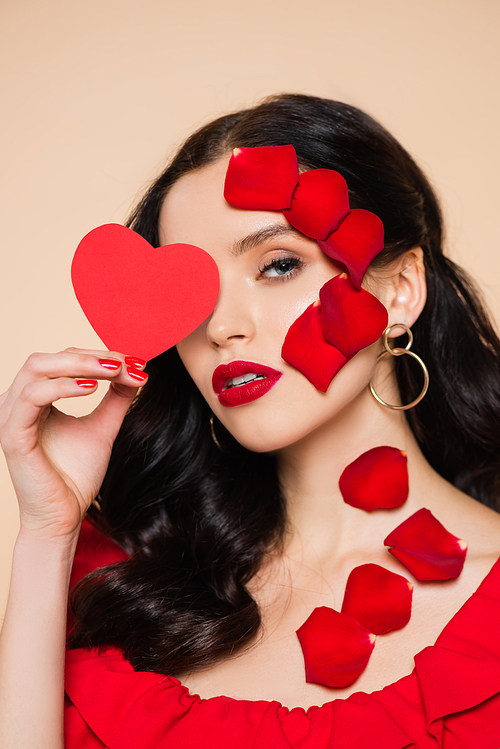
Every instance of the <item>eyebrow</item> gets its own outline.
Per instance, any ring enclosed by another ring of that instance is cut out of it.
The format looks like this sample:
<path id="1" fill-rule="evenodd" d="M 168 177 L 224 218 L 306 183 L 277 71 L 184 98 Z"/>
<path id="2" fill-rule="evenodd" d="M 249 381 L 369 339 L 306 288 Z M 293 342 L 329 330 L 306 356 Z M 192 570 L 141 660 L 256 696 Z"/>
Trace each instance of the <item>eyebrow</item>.
<path id="1" fill-rule="evenodd" d="M 234 243 L 232 250 L 232 254 L 236 257 L 260 245 L 269 239 L 278 236 L 290 235 L 301 238 L 303 235 L 292 227 L 279 224 L 274 224 L 248 235 Z"/>

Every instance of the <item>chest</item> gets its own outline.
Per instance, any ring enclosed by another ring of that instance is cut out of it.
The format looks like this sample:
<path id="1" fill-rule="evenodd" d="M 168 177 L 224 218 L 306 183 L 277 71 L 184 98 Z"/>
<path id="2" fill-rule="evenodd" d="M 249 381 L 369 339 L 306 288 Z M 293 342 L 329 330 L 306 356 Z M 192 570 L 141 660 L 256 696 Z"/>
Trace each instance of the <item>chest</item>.
<path id="1" fill-rule="evenodd" d="M 346 688 L 338 689 L 306 683 L 303 656 L 296 632 L 316 606 L 328 606 L 340 611 L 345 583 L 342 575 L 332 575 L 328 579 L 307 574 L 287 585 L 285 578 L 271 578 L 257 585 L 252 592 L 261 609 L 262 625 L 249 647 L 235 656 L 224 660 L 206 670 L 191 673 L 175 674 L 191 692 L 205 698 L 224 695 L 237 699 L 252 700 L 277 700 L 287 707 L 319 705 L 337 698 L 343 699 L 358 691 L 370 693 L 402 678 L 413 670 L 415 654 L 434 642 L 447 623 L 478 586 L 488 567 L 479 564 L 469 566 L 458 580 L 438 583 L 417 584 L 414 588 L 411 620 L 403 629 L 378 636 L 368 666 L 355 683 Z M 401 567 L 396 567 L 393 571 L 401 572 Z"/>

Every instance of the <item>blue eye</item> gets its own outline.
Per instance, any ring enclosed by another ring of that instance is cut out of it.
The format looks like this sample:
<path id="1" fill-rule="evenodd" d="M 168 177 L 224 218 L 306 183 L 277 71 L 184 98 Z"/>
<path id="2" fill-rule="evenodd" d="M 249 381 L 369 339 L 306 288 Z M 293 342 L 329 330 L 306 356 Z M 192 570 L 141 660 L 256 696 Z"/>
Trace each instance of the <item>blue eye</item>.
<path id="1" fill-rule="evenodd" d="M 277 259 L 276 259 L 266 265 L 262 268 L 259 268 L 261 275 L 267 278 L 289 278 L 296 274 L 293 272 L 303 265 L 303 261 L 296 257 L 282 257 Z"/>

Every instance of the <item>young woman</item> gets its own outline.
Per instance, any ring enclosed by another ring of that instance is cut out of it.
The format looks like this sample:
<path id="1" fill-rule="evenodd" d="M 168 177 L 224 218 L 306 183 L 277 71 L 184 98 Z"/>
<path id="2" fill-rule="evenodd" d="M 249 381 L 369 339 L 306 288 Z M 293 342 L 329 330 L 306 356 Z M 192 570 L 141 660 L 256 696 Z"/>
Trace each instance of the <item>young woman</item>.
<path id="1" fill-rule="evenodd" d="M 500 343 L 467 276 L 443 254 L 440 208 L 427 180 L 411 158 L 379 124 L 352 106 L 308 96 L 283 95 L 220 119 L 194 133 L 140 203 L 128 225 L 155 246 L 183 242 L 203 248 L 217 262 L 221 290 L 213 314 L 175 347 L 145 364 L 133 353 L 71 349 L 56 354 L 32 354 L 0 402 L 0 436 L 20 503 L 21 529 L 13 559 L 12 586 L 0 644 L 0 744 L 3 747 L 498 747 L 500 744 L 500 519 L 496 513 L 500 480 Z M 265 154 L 278 147 L 294 146 L 300 172 L 338 172 L 347 183 L 350 210 L 379 217 L 386 231 L 383 244 L 361 278 L 367 313 L 346 307 L 347 355 L 333 353 L 327 311 L 341 297 L 326 297 L 324 289 L 346 288 L 347 305 L 360 294 L 349 262 L 301 226 L 289 209 L 254 208 L 229 200 L 226 181 L 235 176 L 233 149 L 274 149 L 264 153 L 262 171 L 274 178 Z M 97 380 L 109 380 L 110 388 L 97 410 L 80 420 L 63 415 L 51 405 L 57 399 L 94 392 Z M 80 580 L 71 597 L 75 622 L 67 643 L 65 733 L 63 733 L 63 685 L 67 590 Z M 377 621 L 405 608 L 404 625 L 363 626 L 365 607 L 374 606 Z M 352 499 L 353 485 L 371 502 L 381 488 L 382 500 L 364 509 Z M 383 306 L 383 324 L 372 343 L 363 338 Z M 420 574 L 430 559 L 455 571 Z M 390 540 L 395 528 L 410 528 L 406 546 Z M 326 377 L 324 356 L 344 357 Z M 375 571 L 405 591 L 375 581 Z M 350 573 L 361 570 L 361 587 Z"/>

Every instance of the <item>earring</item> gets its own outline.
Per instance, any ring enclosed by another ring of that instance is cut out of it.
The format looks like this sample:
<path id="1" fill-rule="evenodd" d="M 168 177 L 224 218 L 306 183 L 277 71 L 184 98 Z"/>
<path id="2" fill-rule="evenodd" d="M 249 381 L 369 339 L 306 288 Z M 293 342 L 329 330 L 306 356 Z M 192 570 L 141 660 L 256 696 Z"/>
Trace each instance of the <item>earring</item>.
<path id="1" fill-rule="evenodd" d="M 219 450 L 223 451 L 223 449 L 220 444 L 215 434 L 214 423 L 214 414 L 212 413 L 210 417 L 210 424 L 211 434 L 213 441 L 219 449 Z"/>
<path id="2" fill-rule="evenodd" d="M 377 363 L 383 358 L 387 356 L 401 356 L 407 354 L 417 361 L 422 369 L 424 376 L 424 385 L 418 397 L 409 404 L 400 406 L 392 405 L 384 401 L 376 392 L 373 385 L 373 377 L 370 381 L 369 385 L 371 393 L 377 402 L 383 406 L 393 410 L 408 410 L 420 402 L 426 394 L 429 384 L 429 374 L 426 366 L 420 357 L 410 350 L 413 342 L 413 334 L 409 327 L 404 324 L 397 323 L 388 327 L 383 334 L 383 343 L 385 350 L 377 357 Z M 388 341 L 388 337 L 390 333 L 395 328 L 403 328 L 408 336 L 408 342 L 405 348 L 391 348 Z"/>

